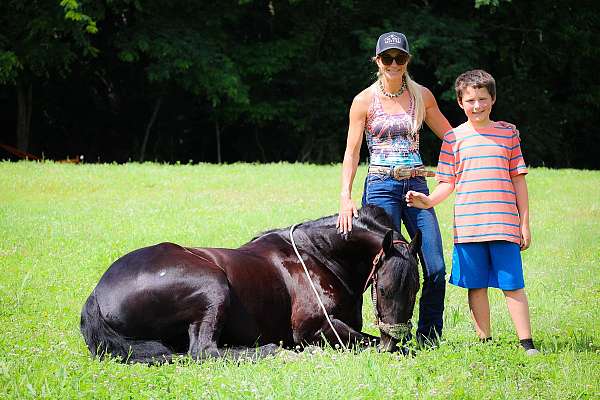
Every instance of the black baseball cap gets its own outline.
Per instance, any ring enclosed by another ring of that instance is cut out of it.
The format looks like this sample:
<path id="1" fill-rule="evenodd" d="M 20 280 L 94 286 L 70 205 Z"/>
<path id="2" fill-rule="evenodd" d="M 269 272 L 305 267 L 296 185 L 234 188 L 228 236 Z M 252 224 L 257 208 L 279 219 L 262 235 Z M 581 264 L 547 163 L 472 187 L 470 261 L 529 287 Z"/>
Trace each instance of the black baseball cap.
<path id="1" fill-rule="evenodd" d="M 410 55 L 408 42 L 406 37 L 404 34 L 397 32 L 388 32 L 381 35 L 377 41 L 376 50 L 376 55 L 379 55 L 385 51 L 392 49 L 397 49 L 405 52 Z"/>

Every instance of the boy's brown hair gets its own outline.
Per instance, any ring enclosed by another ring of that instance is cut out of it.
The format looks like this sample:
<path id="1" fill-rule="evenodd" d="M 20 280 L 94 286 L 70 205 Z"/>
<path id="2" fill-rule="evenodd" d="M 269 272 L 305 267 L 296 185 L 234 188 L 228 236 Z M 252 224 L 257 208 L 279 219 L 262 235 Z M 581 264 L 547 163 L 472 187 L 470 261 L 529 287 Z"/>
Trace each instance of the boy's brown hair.
<path id="1" fill-rule="evenodd" d="M 462 104 L 462 93 L 464 89 L 468 87 L 479 88 L 486 88 L 493 100 L 496 98 L 496 93 L 495 80 L 490 74 L 485 71 L 480 69 L 466 71 L 458 77 L 455 82 L 455 89 L 458 102 Z"/>

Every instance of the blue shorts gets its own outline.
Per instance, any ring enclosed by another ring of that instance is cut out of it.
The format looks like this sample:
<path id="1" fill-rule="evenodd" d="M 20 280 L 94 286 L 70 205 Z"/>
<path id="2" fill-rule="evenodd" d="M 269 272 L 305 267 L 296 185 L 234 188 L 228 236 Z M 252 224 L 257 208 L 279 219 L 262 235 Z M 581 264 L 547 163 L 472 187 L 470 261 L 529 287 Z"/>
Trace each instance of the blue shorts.
<path id="1" fill-rule="evenodd" d="M 520 248 L 518 244 L 506 241 L 491 241 L 487 242 L 463 243 L 454 243 L 452 270 L 449 283 L 458 286 L 471 289 L 493 287 L 505 290 L 514 290 L 524 288 L 524 282 Z"/>

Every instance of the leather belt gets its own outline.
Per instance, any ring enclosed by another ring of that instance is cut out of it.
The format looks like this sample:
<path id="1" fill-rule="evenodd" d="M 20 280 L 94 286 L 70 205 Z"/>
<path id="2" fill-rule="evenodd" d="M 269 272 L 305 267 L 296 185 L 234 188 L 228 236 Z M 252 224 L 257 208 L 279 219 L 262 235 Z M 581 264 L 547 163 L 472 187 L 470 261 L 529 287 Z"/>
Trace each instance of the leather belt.
<path id="1" fill-rule="evenodd" d="M 369 174 L 373 174 L 388 175 L 397 180 L 401 180 L 408 179 L 414 177 L 435 177 L 435 172 L 426 170 L 424 167 L 409 168 L 399 167 L 390 167 L 382 166 L 370 165 L 368 171 Z"/>

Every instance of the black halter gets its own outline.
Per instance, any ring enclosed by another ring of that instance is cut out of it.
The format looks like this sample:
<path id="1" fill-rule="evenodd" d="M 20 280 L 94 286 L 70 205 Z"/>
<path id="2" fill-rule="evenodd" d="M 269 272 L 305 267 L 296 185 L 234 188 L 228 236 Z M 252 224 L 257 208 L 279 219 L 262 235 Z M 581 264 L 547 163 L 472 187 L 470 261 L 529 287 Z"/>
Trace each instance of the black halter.
<path id="1" fill-rule="evenodd" d="M 381 321 L 379 316 L 377 292 L 376 288 L 377 284 L 377 272 L 382 263 L 382 258 L 384 254 L 383 247 L 374 258 L 373 261 L 373 266 L 365 283 L 363 294 L 366 290 L 370 283 L 371 285 L 371 294 L 374 310 L 375 324 L 382 332 L 399 341 L 405 338 L 412 331 L 412 324 L 410 320 L 406 323 L 388 324 Z M 393 244 L 409 244 L 402 240 L 394 240 Z"/>

